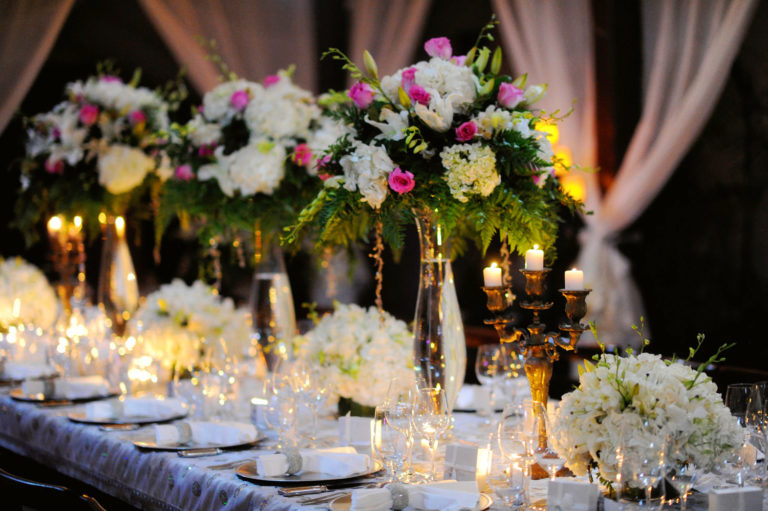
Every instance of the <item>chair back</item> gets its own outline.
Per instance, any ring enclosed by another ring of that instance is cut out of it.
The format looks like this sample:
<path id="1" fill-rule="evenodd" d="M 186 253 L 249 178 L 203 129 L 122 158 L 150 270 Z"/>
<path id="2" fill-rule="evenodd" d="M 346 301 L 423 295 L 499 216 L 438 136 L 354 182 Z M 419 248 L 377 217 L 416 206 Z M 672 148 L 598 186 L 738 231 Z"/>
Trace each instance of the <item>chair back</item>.
<path id="1" fill-rule="evenodd" d="M 0 486 L 3 503 L 2 508 L 12 510 L 34 510 L 63 509 L 77 511 L 106 511 L 95 499 L 87 495 L 79 493 L 66 487 L 27 479 L 10 473 L 0 468 Z"/>

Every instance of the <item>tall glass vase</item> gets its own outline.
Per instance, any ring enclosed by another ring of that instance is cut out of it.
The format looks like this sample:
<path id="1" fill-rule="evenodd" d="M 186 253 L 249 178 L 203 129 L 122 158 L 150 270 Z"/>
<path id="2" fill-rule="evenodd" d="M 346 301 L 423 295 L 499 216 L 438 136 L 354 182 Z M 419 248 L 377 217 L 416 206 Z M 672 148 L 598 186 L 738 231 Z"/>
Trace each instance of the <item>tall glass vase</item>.
<path id="1" fill-rule="evenodd" d="M 291 289 L 286 270 L 282 251 L 276 239 L 257 228 L 255 232 L 255 267 L 250 299 L 250 307 L 254 339 L 263 354 L 269 371 L 273 371 L 279 362 L 290 357 L 293 337 L 297 334 L 294 306 Z"/>
<path id="2" fill-rule="evenodd" d="M 445 389 L 449 410 L 452 410 L 463 382 L 466 368 L 466 349 L 464 332 L 449 255 L 448 244 L 444 230 L 435 211 L 424 209 L 414 211 L 420 240 L 420 275 L 414 323 L 414 367 L 418 376 L 430 387 L 440 387 Z"/>
<path id="3" fill-rule="evenodd" d="M 139 306 L 139 293 L 136 273 L 125 236 L 125 221 L 123 217 L 113 217 L 109 216 L 103 226 L 103 242 L 97 296 L 98 302 L 111 322 L 112 331 L 120 337 L 124 334 L 127 322 Z"/>

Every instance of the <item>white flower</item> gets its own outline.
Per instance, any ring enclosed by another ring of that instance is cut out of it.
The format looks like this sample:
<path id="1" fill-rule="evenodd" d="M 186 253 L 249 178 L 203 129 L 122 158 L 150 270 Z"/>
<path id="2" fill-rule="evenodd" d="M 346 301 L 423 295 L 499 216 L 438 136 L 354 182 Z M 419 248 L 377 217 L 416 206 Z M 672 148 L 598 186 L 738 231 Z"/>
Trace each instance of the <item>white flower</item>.
<path id="1" fill-rule="evenodd" d="M 234 196 L 236 191 L 245 196 L 254 195 L 258 193 L 272 194 L 279 186 L 285 174 L 285 167 L 286 151 L 282 145 L 269 142 L 265 140 L 260 140 L 228 155 L 223 155 L 223 147 L 218 147 L 215 153 L 217 161 L 211 164 L 202 166 L 198 172 L 198 179 L 203 180 L 215 178 L 223 192 L 230 197 Z"/>
<path id="2" fill-rule="evenodd" d="M 107 189 L 110 193 L 117 194 L 128 192 L 140 184 L 148 173 L 155 168 L 155 161 L 140 150 L 132 147 L 118 144 L 107 147 L 104 153 L 100 154 L 98 158 L 99 183 Z"/>
<path id="3" fill-rule="evenodd" d="M 444 148 L 440 155 L 443 165 L 447 171 L 444 177 L 454 197 L 461 202 L 467 202 L 470 198 L 466 195 L 478 195 L 487 196 L 491 194 L 497 185 L 502 181 L 496 169 L 496 158 L 492 149 L 478 142 L 473 144 L 458 144 Z"/>
<path id="4" fill-rule="evenodd" d="M 312 152 L 312 162 L 307 171 L 312 175 L 316 175 L 316 165 L 318 161 L 331 145 L 335 144 L 340 138 L 346 134 L 354 134 L 354 129 L 335 119 L 325 116 L 320 116 L 317 126 L 310 134 L 307 142 Z"/>
<path id="5" fill-rule="evenodd" d="M 238 91 L 247 91 L 250 97 L 252 102 L 263 95 L 264 89 L 260 84 L 241 79 L 237 80 L 224 82 L 205 94 L 203 100 L 203 115 L 207 121 L 228 124 L 238 112 L 234 108 L 231 103 L 231 98 L 234 93 Z"/>
<path id="6" fill-rule="evenodd" d="M 249 103 L 244 115 L 245 120 L 252 134 L 252 138 L 268 137 L 277 140 L 289 138 L 297 138 L 308 139 L 311 121 L 319 116 L 319 110 L 315 104 L 311 93 L 293 84 L 289 77 L 282 73 L 278 82 L 264 89 L 260 96 Z"/>
<path id="7" fill-rule="evenodd" d="M 379 208 L 386 198 L 388 191 L 387 179 L 390 173 L 394 170 L 395 166 L 383 147 L 364 144 L 356 140 L 353 145 L 353 152 L 340 158 L 339 162 L 344 172 L 344 187 L 350 191 L 359 190 L 366 202 L 373 208 Z"/>
<path id="8" fill-rule="evenodd" d="M 475 123 L 481 136 L 487 139 L 491 138 L 495 133 L 503 131 L 517 131 L 525 138 L 530 137 L 533 133 L 530 127 L 531 114 L 527 112 L 510 111 L 490 104 L 486 109 L 478 114 L 472 119 Z"/>
<path id="9" fill-rule="evenodd" d="M 305 335 L 293 340 L 298 349 L 297 355 L 319 365 L 324 373 L 324 381 L 328 382 L 334 397 L 345 397 L 367 406 L 377 406 L 384 401 L 391 381 L 406 387 L 413 377 L 412 362 L 412 334 L 405 324 L 385 312 L 381 315 L 375 307 L 365 309 L 353 304 L 347 305 L 337 304 L 335 312 L 322 318 L 315 328 Z"/>
<path id="10" fill-rule="evenodd" d="M 221 128 L 218 124 L 206 122 L 203 116 L 198 114 L 188 123 L 189 135 L 194 145 L 198 147 L 203 146 L 208 146 L 216 144 L 220 141 L 222 135 Z"/>
<path id="11" fill-rule="evenodd" d="M 408 111 L 402 111 L 397 113 L 387 107 L 380 112 L 380 117 L 383 122 L 372 121 L 366 114 L 365 120 L 367 123 L 378 128 L 382 133 L 376 136 L 375 139 L 383 138 L 389 140 L 398 141 L 403 139 L 406 135 L 405 130 L 409 127 L 408 116 Z"/>
<path id="12" fill-rule="evenodd" d="M 44 329 L 51 327 L 56 319 L 59 311 L 58 301 L 53 289 L 48 282 L 44 274 L 35 266 L 25 261 L 19 257 L 5 260 L 0 259 L 0 331 L 10 326 L 22 323 Z"/>

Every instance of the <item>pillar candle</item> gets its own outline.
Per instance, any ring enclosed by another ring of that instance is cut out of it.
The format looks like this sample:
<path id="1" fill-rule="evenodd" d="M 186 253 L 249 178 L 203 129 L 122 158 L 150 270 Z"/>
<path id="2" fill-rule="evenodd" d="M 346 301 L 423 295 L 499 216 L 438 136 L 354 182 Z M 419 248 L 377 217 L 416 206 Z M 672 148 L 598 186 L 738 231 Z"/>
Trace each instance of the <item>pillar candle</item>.
<path id="1" fill-rule="evenodd" d="M 583 277 L 583 271 L 574 268 L 571 270 L 565 271 L 565 290 L 584 290 Z"/>
<path id="2" fill-rule="evenodd" d="M 490 266 L 483 269 L 484 283 L 485 287 L 498 287 L 502 286 L 502 270 L 494 261 Z"/>
<path id="3" fill-rule="evenodd" d="M 534 248 L 527 251 L 525 255 L 525 269 L 527 270 L 540 271 L 544 269 L 543 262 L 543 251 L 539 249 L 539 245 L 534 245 Z"/>

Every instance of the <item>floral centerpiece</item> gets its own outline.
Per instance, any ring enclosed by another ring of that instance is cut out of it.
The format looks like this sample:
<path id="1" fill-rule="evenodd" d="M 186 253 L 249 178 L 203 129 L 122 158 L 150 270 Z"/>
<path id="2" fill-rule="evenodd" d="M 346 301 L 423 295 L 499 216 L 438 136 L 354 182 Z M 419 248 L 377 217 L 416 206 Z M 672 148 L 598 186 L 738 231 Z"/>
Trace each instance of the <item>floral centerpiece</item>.
<path id="1" fill-rule="evenodd" d="M 366 407 L 374 407 L 384 402 L 391 381 L 406 385 L 412 380 L 411 353 L 412 335 L 405 323 L 373 307 L 367 309 L 353 304 L 336 304 L 335 311 L 319 320 L 314 328 L 305 335 L 297 337 L 294 341 L 297 356 L 316 364 L 323 370 L 323 379 L 327 384 L 332 396 L 348 399 Z"/>
<path id="2" fill-rule="evenodd" d="M 59 304 L 54 291 L 43 273 L 35 266 L 25 261 L 19 257 L 0 261 L 0 332 L 11 326 L 23 323 L 46 329 L 52 326 L 56 319 L 59 311 Z"/>
<path id="3" fill-rule="evenodd" d="M 144 304 L 130 321 L 129 330 L 132 335 L 143 338 L 138 348 L 144 354 L 161 361 L 169 367 L 176 364 L 186 367 L 198 366 L 206 355 L 206 346 L 214 351 L 214 356 L 227 355 L 238 357 L 248 354 L 250 343 L 250 331 L 246 312 L 236 308 L 230 298 L 223 299 L 210 287 L 199 280 L 188 286 L 181 279 L 175 279 L 147 296 Z M 221 341 L 223 339 L 227 353 L 221 353 Z"/>
<path id="4" fill-rule="evenodd" d="M 168 104 L 160 93 L 137 85 L 139 77 L 138 72 L 129 84 L 112 74 L 103 74 L 67 84 L 67 99 L 57 105 L 49 112 L 39 114 L 27 120 L 26 158 L 22 170 L 22 192 L 17 203 L 17 223 L 31 242 L 35 232 L 34 226 L 47 215 L 62 213 L 67 217 L 82 216 L 93 232 L 98 227 L 97 218 L 100 213 L 121 214 L 141 197 L 148 182 L 147 177 L 157 174 L 166 178 L 171 171 L 159 147 L 159 132 L 168 129 Z"/>
<path id="5" fill-rule="evenodd" d="M 629 434 L 640 450 L 652 441 L 663 446 L 666 439 L 671 439 L 679 448 L 669 452 L 674 459 L 667 460 L 672 466 L 692 463 L 699 467 L 711 466 L 714 457 L 742 446 L 743 432 L 718 393 L 715 384 L 703 371 L 711 362 L 723 360 L 717 358 L 727 346 L 722 346 L 712 358 L 694 369 L 681 361 L 663 359 L 657 355 L 647 353 L 622 355 L 601 354 L 594 365 L 586 361 L 586 370 L 581 372 L 578 389 L 564 395 L 558 409 L 554 427 L 562 443 L 555 448 L 566 458 L 568 468 L 578 475 L 583 475 L 596 468 L 602 481 L 608 483 L 616 480 L 618 466 L 617 453 L 622 441 L 622 434 Z M 687 362 L 695 355 L 698 348 L 692 350 Z M 699 348 L 703 341 L 703 336 L 699 336 Z"/>

